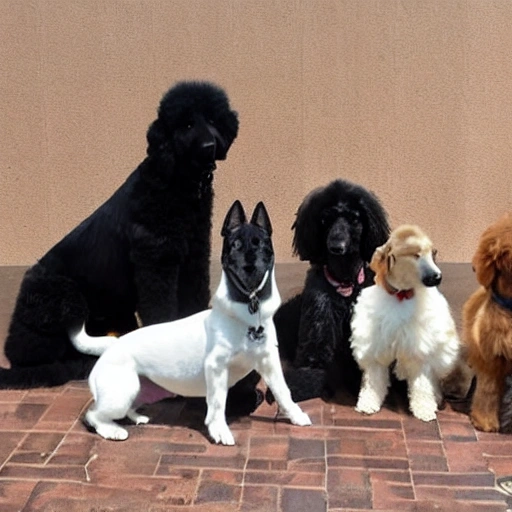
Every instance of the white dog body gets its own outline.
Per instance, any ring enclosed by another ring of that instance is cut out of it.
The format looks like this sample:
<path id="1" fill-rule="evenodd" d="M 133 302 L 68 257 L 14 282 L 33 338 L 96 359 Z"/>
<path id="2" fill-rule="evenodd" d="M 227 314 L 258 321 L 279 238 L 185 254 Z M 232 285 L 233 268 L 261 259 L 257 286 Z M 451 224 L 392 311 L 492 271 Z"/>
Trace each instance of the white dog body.
<path id="1" fill-rule="evenodd" d="M 411 254 L 394 252 L 391 246 L 380 248 L 386 258 L 393 258 L 389 275 L 379 276 L 379 266 L 372 262 L 378 277 L 377 284 L 362 290 L 355 306 L 351 324 L 352 328 L 351 346 L 354 357 L 363 371 L 362 384 L 356 408 L 360 412 L 371 414 L 379 410 L 385 398 L 389 384 L 389 366 L 395 361 L 394 371 L 398 378 L 408 382 L 411 412 L 418 418 L 427 421 L 435 419 L 438 403 L 441 397 L 439 381 L 447 376 L 457 362 L 460 346 L 455 324 L 446 299 L 433 284 L 423 284 L 424 276 L 437 274 L 439 282 L 441 274 L 432 258 L 430 246 Z M 395 283 L 400 282 L 400 275 L 394 278 L 405 266 L 409 265 L 407 291 L 404 296 L 398 291 L 406 287 L 397 288 Z M 415 273 L 410 271 L 414 265 L 419 270 Z M 375 260 L 384 255 L 376 253 Z M 402 263 L 403 258 L 410 260 Z"/>
<path id="2" fill-rule="evenodd" d="M 231 301 L 227 298 L 226 278 L 223 271 L 221 281 L 213 300 L 213 308 L 180 320 L 144 327 L 123 336 L 113 343 L 101 356 L 90 374 L 89 383 L 95 402 L 84 418 L 102 436 L 109 439 L 122 440 L 128 438 L 128 432 L 111 420 L 127 416 L 137 423 L 146 423 L 149 418 L 137 414 L 131 407 L 140 390 L 139 376 L 144 376 L 169 391 L 184 396 L 207 396 L 208 411 L 205 423 L 214 442 L 230 445 L 234 444 L 234 439 L 225 420 L 224 409 L 228 389 L 254 369 L 258 371 L 274 394 L 283 414 L 296 425 L 310 425 L 310 419 L 292 400 L 283 376 L 279 358 L 277 343 L 272 317 L 280 302 L 273 271 L 271 276 L 273 293 L 270 299 L 262 303 L 258 315 L 251 315 L 244 304 Z M 266 334 L 262 340 L 252 341 L 247 335 L 248 327 L 257 321 Z"/>
<path id="3" fill-rule="evenodd" d="M 221 280 L 212 301 L 212 309 L 175 321 L 143 327 L 118 339 L 106 337 L 89 337 L 84 330 L 70 336 L 74 346 L 82 352 L 101 355 L 90 374 L 89 383 L 95 402 L 85 415 L 85 422 L 104 438 L 124 441 L 129 433 L 113 421 L 127 416 L 136 423 L 146 423 L 150 419 L 135 412 L 132 406 L 140 391 L 140 376 L 144 376 L 168 391 L 184 396 L 207 396 L 207 415 L 205 421 L 210 435 L 216 443 L 234 445 L 234 439 L 225 419 L 225 407 L 228 389 L 254 369 L 260 374 L 277 399 L 281 414 L 297 425 L 311 425 L 310 419 L 292 399 L 284 378 L 279 356 L 276 333 L 272 318 L 281 302 L 275 279 L 272 248 L 270 242 L 270 221 L 262 203 L 258 204 L 250 224 L 245 222 L 245 214 L 238 200 L 229 211 L 223 230 L 225 242 Z M 252 292 L 247 291 L 248 301 L 233 300 L 234 289 L 245 293 L 245 284 L 254 275 L 260 276 Z M 233 274 L 231 285 L 225 267 Z"/>

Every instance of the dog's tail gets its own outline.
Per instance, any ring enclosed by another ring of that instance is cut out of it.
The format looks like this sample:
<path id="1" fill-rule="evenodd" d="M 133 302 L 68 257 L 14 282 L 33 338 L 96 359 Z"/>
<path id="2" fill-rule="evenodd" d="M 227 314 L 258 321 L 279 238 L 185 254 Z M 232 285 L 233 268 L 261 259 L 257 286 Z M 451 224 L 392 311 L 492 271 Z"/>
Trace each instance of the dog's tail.
<path id="1" fill-rule="evenodd" d="M 118 337 L 109 335 L 105 336 L 89 336 L 86 332 L 84 323 L 79 330 L 74 330 L 69 332 L 70 340 L 76 350 L 86 355 L 101 356 L 114 342 L 118 340 Z"/>
<path id="2" fill-rule="evenodd" d="M 0 389 L 29 389 L 43 387 L 53 387 L 62 385 L 72 380 L 82 380 L 87 378 L 97 359 L 96 357 L 82 355 L 80 358 L 62 361 L 56 361 L 51 363 L 35 366 L 25 366 L 27 367 L 14 366 L 10 369 L 0 368 Z"/>

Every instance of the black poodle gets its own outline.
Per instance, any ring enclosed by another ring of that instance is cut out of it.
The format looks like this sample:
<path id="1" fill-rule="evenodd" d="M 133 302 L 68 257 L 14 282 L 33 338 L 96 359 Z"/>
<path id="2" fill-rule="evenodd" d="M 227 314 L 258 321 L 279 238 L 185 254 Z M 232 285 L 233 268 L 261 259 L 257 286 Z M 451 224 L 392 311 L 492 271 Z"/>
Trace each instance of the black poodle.
<path id="1" fill-rule="evenodd" d="M 224 160 L 238 132 L 238 118 L 223 90 L 209 82 L 181 82 L 172 87 L 162 98 L 156 119 L 149 127 L 147 134 L 147 156 L 121 187 L 100 207 L 52 248 L 24 275 L 4 348 L 12 369 L 0 371 L 0 388 L 23 388 L 60 385 L 70 380 L 87 378 L 96 358 L 78 353 L 69 340 L 69 332 L 86 322 L 86 331 L 94 336 L 112 332 L 122 334 L 137 328 L 136 312 L 143 325 L 178 319 L 207 308 L 209 303 L 210 236 L 213 194 L 212 182 L 217 160 Z"/>
<path id="2" fill-rule="evenodd" d="M 316 397 L 331 398 L 338 389 L 343 388 L 354 394 L 358 393 L 361 375 L 357 364 L 353 358 L 349 343 L 352 308 L 362 287 L 373 284 L 373 274 L 368 266 L 375 249 L 386 242 L 390 231 L 386 213 L 376 196 L 361 186 L 342 180 L 336 180 L 324 187 L 317 188 L 307 195 L 298 210 L 296 219 L 292 227 L 294 234 L 293 245 L 294 253 L 311 264 L 307 274 L 303 291 L 282 305 L 274 317 L 278 337 L 280 354 L 284 366 L 286 379 L 296 402 Z M 272 402 L 272 397 L 269 392 L 266 399 Z"/>

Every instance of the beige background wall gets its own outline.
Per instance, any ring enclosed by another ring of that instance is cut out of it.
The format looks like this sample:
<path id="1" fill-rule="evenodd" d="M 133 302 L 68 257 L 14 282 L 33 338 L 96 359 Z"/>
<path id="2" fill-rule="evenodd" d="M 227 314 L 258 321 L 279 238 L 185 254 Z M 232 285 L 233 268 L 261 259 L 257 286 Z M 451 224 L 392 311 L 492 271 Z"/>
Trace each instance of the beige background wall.
<path id="1" fill-rule="evenodd" d="M 240 116 L 241 130 L 226 162 L 220 164 L 215 179 L 214 258 L 218 258 L 220 223 L 229 205 L 237 197 L 250 209 L 263 198 L 273 220 L 278 261 L 291 261 L 291 227 L 297 207 L 307 191 L 340 176 L 373 188 L 388 209 L 392 223 L 413 222 L 421 224 L 434 239 L 443 261 L 469 261 L 480 232 L 501 213 L 512 208 L 512 3 L 508 0 L 188 0 L 0 0 L 0 265 L 30 264 L 114 192 L 145 155 L 145 133 L 164 91 L 176 80 L 195 78 L 212 80 L 225 87 Z"/>

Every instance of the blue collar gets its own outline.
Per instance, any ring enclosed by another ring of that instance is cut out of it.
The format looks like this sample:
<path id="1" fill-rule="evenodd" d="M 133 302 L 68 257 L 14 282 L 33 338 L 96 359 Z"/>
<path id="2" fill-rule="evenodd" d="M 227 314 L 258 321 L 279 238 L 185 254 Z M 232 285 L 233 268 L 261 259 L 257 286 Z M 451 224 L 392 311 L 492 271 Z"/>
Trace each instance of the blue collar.
<path id="1" fill-rule="evenodd" d="M 500 295 L 493 289 L 492 292 L 492 297 L 495 302 L 500 306 L 505 309 L 511 312 L 512 312 L 512 298 L 505 298 Z"/>

